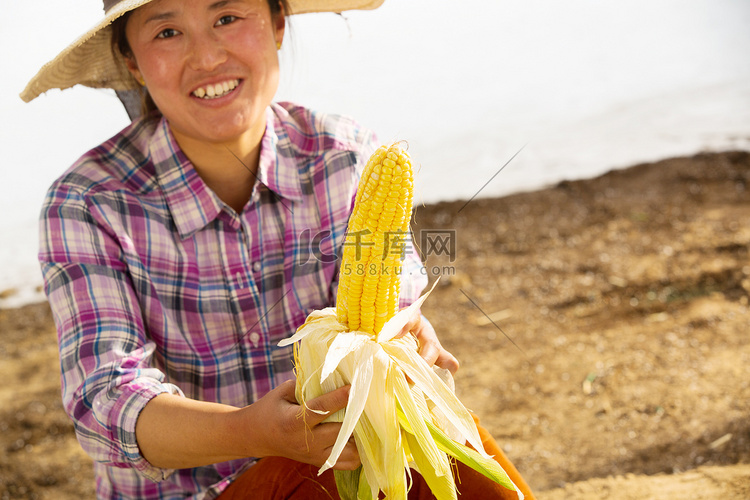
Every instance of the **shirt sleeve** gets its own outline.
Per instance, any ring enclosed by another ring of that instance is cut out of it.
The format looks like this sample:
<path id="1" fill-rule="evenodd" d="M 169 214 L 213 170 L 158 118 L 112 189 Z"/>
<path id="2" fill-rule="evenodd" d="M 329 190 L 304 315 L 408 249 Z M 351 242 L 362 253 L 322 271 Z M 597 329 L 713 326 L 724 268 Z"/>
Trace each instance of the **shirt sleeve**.
<path id="1" fill-rule="evenodd" d="M 86 452 L 96 461 L 113 466 L 134 468 L 153 481 L 159 481 L 168 477 L 174 471 L 152 467 L 140 453 L 135 434 L 135 426 L 139 413 L 152 398 L 161 393 L 183 394 L 176 386 L 164 382 L 164 373 L 154 367 L 155 344 L 147 338 L 140 302 L 117 241 L 94 216 L 83 197 L 72 189 L 59 185 L 50 190 L 41 216 L 39 256 L 47 294 L 57 327 L 60 356 L 64 408 L 74 422 L 77 438 Z"/>

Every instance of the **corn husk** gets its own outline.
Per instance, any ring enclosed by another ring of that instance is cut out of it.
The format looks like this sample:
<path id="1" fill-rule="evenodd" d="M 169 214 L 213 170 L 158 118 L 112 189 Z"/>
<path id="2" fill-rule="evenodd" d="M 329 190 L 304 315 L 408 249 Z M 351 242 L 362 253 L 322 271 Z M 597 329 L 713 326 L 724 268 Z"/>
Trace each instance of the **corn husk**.
<path id="1" fill-rule="evenodd" d="M 438 500 L 457 499 L 456 488 L 451 469 L 451 458 L 462 462 L 509 489 L 517 491 L 519 500 L 524 497 L 500 466 L 484 450 L 474 420 L 449 386 L 419 355 L 416 341 L 412 335 L 397 336 L 412 315 L 416 313 L 430 292 L 407 308 L 401 311 L 386 323 L 377 336 L 365 332 L 351 331 L 337 321 L 336 310 L 331 308 L 313 312 L 293 336 L 281 342 L 280 346 L 295 344 L 295 365 L 297 377 L 296 396 L 300 404 L 344 385 L 352 384 L 346 409 L 328 417 L 325 421 L 342 422 L 341 429 L 329 457 L 319 470 L 319 474 L 334 466 L 349 438 L 353 435 L 362 463 L 361 470 L 335 473 L 341 499 L 376 499 L 380 490 L 387 498 L 404 499 L 407 495 L 411 468 L 420 473 Z"/>

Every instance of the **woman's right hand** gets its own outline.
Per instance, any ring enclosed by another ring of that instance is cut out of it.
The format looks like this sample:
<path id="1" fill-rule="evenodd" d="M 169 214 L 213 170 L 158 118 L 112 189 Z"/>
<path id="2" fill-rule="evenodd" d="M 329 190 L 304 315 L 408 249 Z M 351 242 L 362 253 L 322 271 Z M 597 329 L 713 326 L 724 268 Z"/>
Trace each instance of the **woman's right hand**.
<path id="1" fill-rule="evenodd" d="M 341 427 L 341 423 L 323 423 L 324 419 L 347 405 L 350 386 L 345 386 L 306 402 L 306 407 L 299 405 L 295 397 L 295 382 L 291 380 L 280 385 L 251 405 L 241 410 L 244 432 L 251 439 L 249 455 L 258 457 L 269 456 L 281 456 L 320 467 L 328 459 Z M 360 457 L 351 437 L 333 468 L 339 470 L 355 470 L 360 464 Z"/>

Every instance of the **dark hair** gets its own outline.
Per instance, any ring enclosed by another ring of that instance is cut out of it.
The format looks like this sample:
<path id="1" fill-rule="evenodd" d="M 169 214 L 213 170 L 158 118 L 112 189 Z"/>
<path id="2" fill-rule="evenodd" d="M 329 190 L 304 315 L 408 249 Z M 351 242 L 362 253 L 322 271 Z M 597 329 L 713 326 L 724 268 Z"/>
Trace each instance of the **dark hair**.
<path id="1" fill-rule="evenodd" d="M 111 47 L 112 53 L 115 58 L 121 57 L 126 58 L 133 58 L 133 53 L 126 36 L 126 26 L 129 18 L 133 11 L 128 11 L 120 17 L 114 20 L 111 25 L 112 30 Z M 159 110 L 145 87 L 142 92 L 141 112 L 145 115 Z M 287 13 L 290 12 L 287 0 L 267 0 L 272 17 L 279 15 L 283 11 Z"/>
<path id="2" fill-rule="evenodd" d="M 113 21 L 111 25 L 112 29 L 111 48 L 112 54 L 116 61 L 120 57 L 127 59 L 134 57 L 126 35 L 126 26 L 132 11 L 128 11 L 123 15 Z M 140 94 L 140 115 L 146 115 L 159 110 L 145 87 L 132 91 L 132 94 Z M 121 97 L 132 120 L 136 116 L 132 112 L 131 105 L 135 108 L 134 103 L 138 101 L 136 96 L 130 96 L 127 102 Z M 126 69 L 121 68 L 123 72 L 126 72 L 132 77 Z M 120 95 L 118 90 L 118 97 Z"/>

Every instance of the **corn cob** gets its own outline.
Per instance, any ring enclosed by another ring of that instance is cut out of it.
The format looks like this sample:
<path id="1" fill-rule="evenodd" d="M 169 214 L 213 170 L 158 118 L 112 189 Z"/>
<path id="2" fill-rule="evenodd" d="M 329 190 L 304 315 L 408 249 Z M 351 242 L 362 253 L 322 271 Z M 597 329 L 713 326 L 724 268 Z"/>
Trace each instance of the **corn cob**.
<path id="1" fill-rule="evenodd" d="M 413 190 L 412 168 L 407 154 L 395 145 L 389 148 L 381 147 L 371 157 L 363 172 L 363 186 L 357 193 L 344 247 L 337 299 L 337 316 L 339 322 L 348 326 L 349 330 L 362 331 L 372 334 L 380 331 L 387 320 L 394 316 L 397 311 L 400 282 L 399 267 L 401 252 L 394 251 L 403 245 L 411 214 Z"/>
<path id="2" fill-rule="evenodd" d="M 429 291 L 407 309 L 397 312 L 400 284 L 400 263 L 412 208 L 413 174 L 409 156 L 397 145 L 377 149 L 364 169 L 347 232 L 340 272 L 336 307 L 313 312 L 293 336 L 281 342 L 280 346 L 293 344 L 297 380 L 296 397 L 300 403 L 351 383 L 350 397 L 346 409 L 330 416 L 327 421 L 342 422 L 342 427 L 329 457 L 318 473 L 334 466 L 349 437 L 353 434 L 362 463 L 361 471 L 336 474 L 339 495 L 344 500 L 375 500 L 381 490 L 386 498 L 403 499 L 407 497 L 409 466 L 419 471 L 438 500 L 457 499 L 449 456 L 461 461 L 523 497 L 501 467 L 485 453 L 473 419 L 443 379 L 419 356 L 417 342 L 411 335 L 395 338 L 427 297 Z M 461 444 L 468 441 L 474 449 Z"/>

